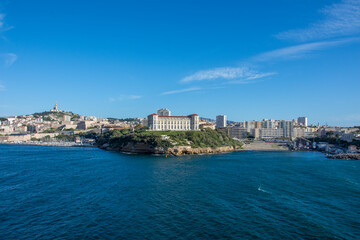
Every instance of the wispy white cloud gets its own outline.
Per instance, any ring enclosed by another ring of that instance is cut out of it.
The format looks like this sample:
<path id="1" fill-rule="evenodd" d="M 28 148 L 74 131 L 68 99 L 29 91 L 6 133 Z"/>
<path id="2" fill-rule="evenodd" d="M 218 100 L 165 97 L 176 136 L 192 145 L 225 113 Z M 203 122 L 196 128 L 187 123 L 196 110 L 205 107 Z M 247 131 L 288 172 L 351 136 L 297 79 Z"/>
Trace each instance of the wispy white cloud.
<path id="1" fill-rule="evenodd" d="M 183 89 L 168 91 L 164 92 L 160 95 L 166 95 L 175 94 L 189 92 L 201 90 L 201 88 L 197 87 L 192 87 L 190 88 Z"/>
<path id="2" fill-rule="evenodd" d="M 186 83 L 195 81 L 199 81 L 217 79 L 221 78 L 224 79 L 232 79 L 244 76 L 247 69 L 245 68 L 223 67 L 225 68 L 218 68 L 206 70 L 199 71 L 191 75 L 186 77 L 181 80 L 182 83 Z"/>
<path id="3" fill-rule="evenodd" d="M 0 91 L 3 91 L 5 88 L 5 86 L 1 84 L 0 85 Z"/>
<path id="4" fill-rule="evenodd" d="M 126 98 L 129 99 L 138 99 L 142 98 L 142 96 L 136 95 L 131 95 L 123 97 L 126 99 Z"/>
<path id="5" fill-rule="evenodd" d="M 12 66 L 17 59 L 18 58 L 16 54 L 12 53 L 6 53 L 4 54 L 0 54 L 0 58 L 3 59 L 4 63 L 5 68 L 6 67 L 8 67 Z"/>
<path id="6" fill-rule="evenodd" d="M 4 25 L 4 21 L 5 15 L 4 14 L 0 14 L 0 29 L 2 29 Z"/>
<path id="7" fill-rule="evenodd" d="M 265 78 L 269 76 L 278 74 L 274 72 L 264 73 L 251 69 L 247 67 L 224 67 L 222 68 L 217 68 L 199 71 L 182 79 L 179 83 L 191 83 L 196 82 L 200 84 L 199 82 L 203 83 L 203 87 L 193 87 L 168 91 L 161 93 L 161 95 L 167 95 L 204 90 L 210 90 L 223 88 L 227 85 L 232 84 L 248 84 L 256 82 L 260 79 Z M 212 80 L 216 80 L 215 84 L 210 84 L 207 82 Z"/>
<path id="8" fill-rule="evenodd" d="M 223 82 L 236 79 L 248 80 L 255 79 L 275 74 L 273 73 L 261 73 L 255 70 L 250 69 L 247 67 L 224 67 L 222 68 L 217 68 L 206 70 L 199 71 L 182 79 L 180 82 L 183 83 L 187 83 L 197 81 L 219 80 Z"/>
<path id="9" fill-rule="evenodd" d="M 12 26 L 7 26 L 9 25 L 5 24 L 5 14 L 1 13 L 0 14 L 0 32 L 4 32 L 13 28 Z"/>
<path id="10" fill-rule="evenodd" d="M 123 94 L 115 98 L 113 97 L 111 97 L 107 100 L 109 100 L 109 102 L 121 101 L 128 100 L 134 100 L 142 98 L 142 96 L 138 95 L 123 95 Z"/>
<path id="11" fill-rule="evenodd" d="M 318 22 L 305 29 L 293 30 L 278 34 L 277 37 L 283 39 L 292 39 L 302 41 L 306 41 L 332 37 L 338 37 L 356 33 L 360 33 L 360 0 L 342 0 L 342 2 L 327 7 L 321 10 L 325 16 L 324 20 Z M 223 67 L 199 71 L 187 76 L 180 80 L 180 83 L 186 83 L 203 82 L 210 81 L 215 82 L 215 86 L 222 86 L 230 84 L 248 84 L 261 81 L 267 77 L 277 74 L 276 72 L 260 72 L 253 68 L 245 67 Z M 360 40 L 360 38 L 355 37 L 349 38 L 314 42 L 292 46 L 265 52 L 248 59 L 248 63 L 257 65 L 261 62 L 279 60 L 286 60 L 304 57 L 315 51 L 321 50 Z M 166 92 L 161 95 L 179 93 L 189 91 L 195 91 L 194 88 L 190 88 Z M 210 89 L 208 85 L 201 89 Z"/>
<path id="12" fill-rule="evenodd" d="M 252 60 L 257 61 L 282 60 L 285 60 L 304 57 L 307 54 L 311 52 L 316 50 L 320 50 L 340 45 L 356 41 L 360 41 L 360 38 L 346 38 L 346 39 L 327 41 L 309 43 L 297 45 L 289 47 L 282 48 L 260 54 L 252 58 Z"/>
<path id="13" fill-rule="evenodd" d="M 225 83 L 226 84 L 250 84 L 265 80 L 262 78 L 265 78 L 269 76 L 275 75 L 278 73 L 274 72 L 269 72 L 271 73 L 262 73 L 256 74 L 250 77 L 242 79 L 232 80 Z"/>
<path id="14" fill-rule="evenodd" d="M 268 73 L 257 73 L 253 74 L 249 77 L 245 79 L 247 81 L 254 80 L 267 77 L 270 76 L 278 74 L 275 72 L 270 72 Z"/>
<path id="15" fill-rule="evenodd" d="M 280 39 L 286 39 L 300 41 L 308 41 L 317 39 L 321 39 L 333 37 L 348 36 L 354 34 L 360 33 L 360 0 L 344 0 L 339 3 L 328 6 L 321 10 L 325 17 L 322 21 L 317 22 L 309 26 L 308 28 L 292 30 L 287 31 L 277 34 L 276 37 Z"/>

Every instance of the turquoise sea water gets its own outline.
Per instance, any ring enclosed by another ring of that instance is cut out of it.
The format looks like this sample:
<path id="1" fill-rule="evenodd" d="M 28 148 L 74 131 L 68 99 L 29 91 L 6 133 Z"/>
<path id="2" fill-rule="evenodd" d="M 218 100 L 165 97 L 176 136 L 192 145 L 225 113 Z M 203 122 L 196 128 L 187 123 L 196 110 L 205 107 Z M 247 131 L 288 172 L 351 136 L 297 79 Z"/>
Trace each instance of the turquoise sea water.
<path id="1" fill-rule="evenodd" d="M 360 239 L 360 161 L 349 161 L 334 159 L 326 159 L 323 154 L 315 152 L 238 152 L 229 154 L 174 157 L 131 155 L 105 151 L 95 148 L 72 148 L 0 145 L 0 239 Z"/>

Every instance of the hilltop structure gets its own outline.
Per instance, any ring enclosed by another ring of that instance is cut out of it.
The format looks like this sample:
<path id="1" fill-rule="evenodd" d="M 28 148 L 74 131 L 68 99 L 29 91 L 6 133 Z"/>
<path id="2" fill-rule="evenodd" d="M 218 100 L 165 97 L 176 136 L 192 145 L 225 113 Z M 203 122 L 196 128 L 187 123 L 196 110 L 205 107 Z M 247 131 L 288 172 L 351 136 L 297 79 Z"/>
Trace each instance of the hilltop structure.
<path id="1" fill-rule="evenodd" d="M 149 130 L 154 131 L 165 131 L 169 130 L 174 131 L 182 131 L 195 130 L 193 131 L 199 130 L 199 115 L 195 114 L 190 115 L 186 116 L 171 116 L 171 112 L 168 109 L 161 109 L 157 112 L 162 114 L 152 114 L 147 117 L 147 122 Z M 163 114 L 165 110 L 166 114 Z"/>
<path id="2" fill-rule="evenodd" d="M 58 104 L 56 103 L 53 109 L 50 110 L 50 112 L 63 112 L 63 110 L 58 109 L 58 105 L 57 107 Z"/>

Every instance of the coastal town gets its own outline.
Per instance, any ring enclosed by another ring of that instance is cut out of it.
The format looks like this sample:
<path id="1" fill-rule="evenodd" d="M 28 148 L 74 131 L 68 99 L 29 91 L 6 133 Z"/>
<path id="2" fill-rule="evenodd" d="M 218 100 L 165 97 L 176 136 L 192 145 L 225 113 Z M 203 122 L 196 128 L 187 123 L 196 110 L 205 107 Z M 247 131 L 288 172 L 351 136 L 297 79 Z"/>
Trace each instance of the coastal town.
<path id="1" fill-rule="evenodd" d="M 170 110 L 165 108 L 160 109 L 144 118 L 129 118 L 125 119 L 109 118 L 101 118 L 93 116 L 84 116 L 59 109 L 57 103 L 50 111 L 28 115 L 12 116 L 4 116 L 0 118 L 0 144 L 28 144 L 48 146 L 94 146 L 98 137 L 105 133 L 115 131 L 125 131 L 131 133 L 139 129 L 150 132 L 162 132 L 162 139 L 167 137 L 166 132 L 197 131 L 203 131 L 207 129 L 220 131 L 230 138 L 242 143 L 243 149 L 248 150 L 317 150 L 332 154 L 355 154 L 359 152 L 360 142 L 360 127 L 337 127 L 333 126 L 309 125 L 307 117 L 300 117 L 290 120 L 280 120 L 268 119 L 237 122 L 228 120 L 226 115 L 219 115 L 214 119 L 202 117 L 193 113 L 186 116 L 173 116 Z"/>
<path id="2" fill-rule="evenodd" d="M 131 1 L 121 0 L 99 1 L 50 1 L 0 0 L 0 240 L 33 240 L 114 239 L 147 240 L 290 239 L 319 240 L 323 239 L 360 240 L 360 66 L 360 0 L 216 1 Z"/>

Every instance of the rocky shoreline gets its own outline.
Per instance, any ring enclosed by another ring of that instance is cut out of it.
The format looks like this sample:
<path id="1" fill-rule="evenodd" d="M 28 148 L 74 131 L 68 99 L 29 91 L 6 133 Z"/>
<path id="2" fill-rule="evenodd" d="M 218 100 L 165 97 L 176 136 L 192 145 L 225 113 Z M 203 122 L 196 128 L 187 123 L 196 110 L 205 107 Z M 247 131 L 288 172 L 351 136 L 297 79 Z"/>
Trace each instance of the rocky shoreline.
<path id="1" fill-rule="evenodd" d="M 185 146 L 186 147 L 177 147 L 165 149 L 162 152 L 161 150 L 161 154 L 177 156 L 186 155 L 208 154 L 225 153 L 237 151 L 239 151 L 242 149 L 229 146 L 220 147 L 214 148 L 209 147 L 199 148 L 193 148 Z"/>
<path id="2" fill-rule="evenodd" d="M 360 160 L 360 154 L 358 153 L 342 153 L 340 154 L 328 155 L 327 158 L 333 159 L 337 159 L 354 160 Z"/>
<path id="3" fill-rule="evenodd" d="M 0 144 L 5 145 L 26 145 L 43 146 L 62 147 L 96 147 L 96 146 L 89 144 L 84 144 L 72 142 L 43 142 L 31 141 L 29 142 L 0 142 Z"/>
<path id="4" fill-rule="evenodd" d="M 205 154 L 224 153 L 238 151 L 243 150 L 239 147 L 227 146 L 213 148 L 209 147 L 205 147 L 201 148 L 202 147 L 193 148 L 190 146 L 178 146 L 169 148 L 155 147 L 147 144 L 141 143 L 129 143 L 123 147 L 111 147 L 108 143 L 97 147 L 105 150 L 114 151 L 118 151 L 127 153 L 148 154 L 153 154 L 170 155 L 175 156 L 190 155 Z"/>

